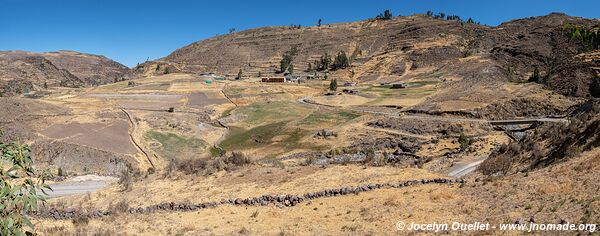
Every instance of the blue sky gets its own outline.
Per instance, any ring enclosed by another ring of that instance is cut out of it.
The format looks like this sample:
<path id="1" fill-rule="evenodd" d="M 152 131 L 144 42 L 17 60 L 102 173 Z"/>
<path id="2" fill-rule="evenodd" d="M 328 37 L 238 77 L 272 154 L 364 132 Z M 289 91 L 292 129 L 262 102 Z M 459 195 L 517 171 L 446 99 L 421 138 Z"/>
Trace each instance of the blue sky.
<path id="1" fill-rule="evenodd" d="M 428 10 L 458 15 L 464 18 L 471 17 L 484 24 L 493 25 L 516 18 L 545 15 L 551 12 L 563 12 L 570 15 L 591 18 L 599 18 L 600 0 L 496 0 L 492 1 L 476 0 L 342 0 L 335 1 L 321 0 L 296 1 L 278 0 L 251 1 L 245 0 L 194 1 L 174 0 L 55 0 L 0 0 L 0 50 L 22 50 L 38 52 L 51 51 L 64 49 L 104 55 L 128 66 L 134 66 L 137 62 L 164 57 L 174 50 L 193 42 L 227 32 L 231 27 L 240 30 L 265 26 L 299 24 L 307 26 L 316 24 L 317 19 L 322 18 L 324 23 L 332 23 L 354 21 L 373 17 L 387 8 L 395 15 L 410 15 L 414 13 L 424 13 Z"/>

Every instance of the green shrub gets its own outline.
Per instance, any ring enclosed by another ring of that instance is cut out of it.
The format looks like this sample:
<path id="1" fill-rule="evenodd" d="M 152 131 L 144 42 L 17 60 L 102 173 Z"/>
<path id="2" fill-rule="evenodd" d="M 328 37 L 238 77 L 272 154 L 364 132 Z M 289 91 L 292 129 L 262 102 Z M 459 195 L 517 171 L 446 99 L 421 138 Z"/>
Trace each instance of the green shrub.
<path id="1" fill-rule="evenodd" d="M 566 32 L 567 30 L 569 35 L 572 39 L 576 39 L 580 40 L 582 45 L 584 46 L 585 50 L 592 50 L 600 48 L 600 25 L 591 27 L 566 24 L 565 24 L 563 28 Z"/>
<path id="2" fill-rule="evenodd" d="M 470 139 L 463 133 L 461 133 L 458 139 L 459 145 L 460 143 L 460 148 L 462 151 L 467 150 L 470 144 Z"/>
<path id="3" fill-rule="evenodd" d="M 45 189 L 47 190 L 51 188 L 43 182 L 46 180 L 36 175 L 32 166 L 32 160 L 30 156 L 30 150 L 28 146 L 15 143 L 6 144 L 0 142 L 0 153 L 3 164 L 0 167 L 0 235 L 29 235 L 33 234 L 34 227 L 25 214 L 36 210 L 39 204 L 45 202 Z"/>

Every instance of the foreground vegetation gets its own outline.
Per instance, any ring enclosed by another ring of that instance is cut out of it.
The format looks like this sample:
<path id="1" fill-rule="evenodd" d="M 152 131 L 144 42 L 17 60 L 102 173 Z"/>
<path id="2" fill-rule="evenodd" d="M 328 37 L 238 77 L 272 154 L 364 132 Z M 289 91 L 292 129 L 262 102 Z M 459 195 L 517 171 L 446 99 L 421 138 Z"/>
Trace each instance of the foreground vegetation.
<path id="1" fill-rule="evenodd" d="M 40 204 L 45 202 L 44 190 L 50 190 L 49 186 L 45 184 L 45 177 L 36 174 L 32 166 L 32 160 L 30 156 L 30 150 L 28 146 L 17 143 L 4 143 L 0 142 L 0 153 L 1 157 L 0 168 L 0 235 L 30 235 L 34 234 L 35 230 L 33 225 L 26 215 L 37 209 Z"/>

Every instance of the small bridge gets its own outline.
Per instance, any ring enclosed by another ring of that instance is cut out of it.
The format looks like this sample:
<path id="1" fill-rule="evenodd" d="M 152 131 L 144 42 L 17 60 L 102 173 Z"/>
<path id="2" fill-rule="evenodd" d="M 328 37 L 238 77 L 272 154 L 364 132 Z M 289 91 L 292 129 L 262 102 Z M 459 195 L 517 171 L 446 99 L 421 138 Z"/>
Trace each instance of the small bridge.
<path id="1" fill-rule="evenodd" d="M 560 118 L 525 118 L 527 119 L 523 119 L 501 120 L 489 120 L 488 122 L 492 125 L 522 125 L 526 124 L 547 123 L 559 123 L 568 124 L 570 123 L 568 119 Z"/>

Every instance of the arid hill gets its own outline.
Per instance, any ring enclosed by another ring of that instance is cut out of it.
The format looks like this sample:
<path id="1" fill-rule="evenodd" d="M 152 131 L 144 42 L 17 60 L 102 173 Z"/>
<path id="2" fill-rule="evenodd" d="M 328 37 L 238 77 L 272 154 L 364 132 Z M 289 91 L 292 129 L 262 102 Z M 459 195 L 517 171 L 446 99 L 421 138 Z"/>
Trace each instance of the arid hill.
<path id="1" fill-rule="evenodd" d="M 41 90 L 45 87 L 75 87 L 92 86 L 109 83 L 128 77 L 129 69 L 125 66 L 103 56 L 82 53 L 71 51 L 62 51 L 41 53 L 37 53 L 21 51 L 2 51 L 0 54 L 0 95 L 5 96 L 20 94 L 24 92 Z"/>
<path id="2" fill-rule="evenodd" d="M 240 69 L 248 76 L 266 75 L 280 71 L 279 64 L 283 54 L 296 45 L 298 51 L 293 60 L 295 72 L 302 73 L 326 52 L 333 58 L 338 52 L 344 51 L 350 59 L 350 68 L 329 73 L 331 77 L 346 80 L 369 81 L 381 80 L 389 82 L 407 80 L 418 76 L 417 69 L 445 73 L 445 77 L 467 78 L 484 76 L 503 81 L 525 81 L 537 66 L 548 86 L 561 94 L 584 97 L 589 95 L 588 85 L 596 74 L 591 67 L 599 61 L 583 61 L 577 56 L 582 48 L 563 31 L 564 24 L 587 25 L 598 24 L 597 20 L 586 19 L 555 13 L 541 17 L 534 17 L 507 22 L 495 27 L 464 23 L 452 20 L 444 20 L 422 15 L 393 18 L 389 20 L 372 19 L 356 22 L 307 27 L 267 27 L 248 30 L 207 39 L 186 46 L 159 60 L 143 64 L 136 69 L 145 73 L 162 73 L 160 65 L 173 71 L 198 72 L 214 71 L 230 75 L 237 74 Z"/>

